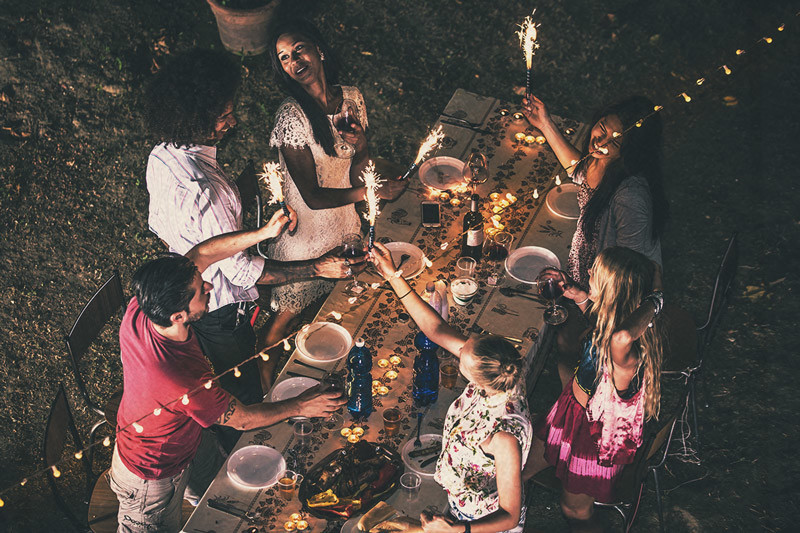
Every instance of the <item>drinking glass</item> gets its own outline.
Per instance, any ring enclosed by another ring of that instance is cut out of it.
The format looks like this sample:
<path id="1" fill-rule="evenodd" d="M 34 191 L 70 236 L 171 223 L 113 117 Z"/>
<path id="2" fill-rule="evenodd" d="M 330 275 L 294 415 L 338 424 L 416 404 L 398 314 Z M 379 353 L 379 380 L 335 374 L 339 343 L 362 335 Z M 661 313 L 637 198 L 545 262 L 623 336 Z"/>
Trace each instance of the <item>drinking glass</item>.
<path id="1" fill-rule="evenodd" d="M 295 438 L 296 445 L 301 447 L 307 444 L 310 440 L 310 436 L 313 431 L 313 423 L 309 420 L 299 420 L 293 424 L 293 431 Z"/>
<path id="2" fill-rule="evenodd" d="M 279 493 L 285 500 L 290 501 L 292 500 L 299 486 L 303 479 L 303 476 L 291 470 L 285 470 L 279 478 L 278 485 Z"/>
<path id="3" fill-rule="evenodd" d="M 384 425 L 384 429 L 386 437 L 395 437 L 398 433 L 400 428 L 401 412 L 396 408 L 387 408 L 382 414 Z"/>
<path id="4" fill-rule="evenodd" d="M 364 257 L 367 253 L 367 249 L 362 236 L 359 234 L 354 233 L 345 235 L 342 242 L 343 249 L 342 256 L 346 259 L 354 259 Z M 366 284 L 357 280 L 357 273 L 353 272 L 353 281 L 349 283 L 345 286 L 345 292 L 353 296 L 361 295 L 367 288 Z"/>
<path id="5" fill-rule="evenodd" d="M 488 233 L 483 246 L 483 255 L 489 262 L 499 262 L 505 260 L 509 253 L 511 245 L 513 241 L 513 237 L 509 232 L 501 231 L 490 235 Z"/>
<path id="6" fill-rule="evenodd" d="M 473 194 L 477 185 L 486 182 L 488 178 L 487 158 L 482 153 L 478 152 L 472 152 L 468 157 L 462 171 L 462 175 L 466 183 L 471 185 Z"/>
<path id="7" fill-rule="evenodd" d="M 551 301 L 551 305 L 544 310 L 544 319 L 547 324 L 556 325 L 563 323 L 567 317 L 567 310 L 562 306 L 556 304 L 556 300 L 563 294 L 563 289 L 560 284 L 561 279 L 555 267 L 546 267 L 538 276 L 536 282 L 539 293 L 542 297 Z"/>
<path id="8" fill-rule="evenodd" d="M 458 361 L 455 357 L 450 356 L 440 361 L 440 385 L 446 388 L 453 389 L 456 385 L 459 374 Z"/>
<path id="9" fill-rule="evenodd" d="M 334 125 L 337 130 L 349 133 L 353 133 L 355 124 L 360 124 L 358 120 L 357 106 L 353 100 L 347 99 L 343 99 L 341 103 L 337 106 L 336 112 L 333 116 L 333 121 Z M 335 148 L 340 157 L 347 158 L 352 158 L 355 153 L 355 148 L 340 137 Z"/>
<path id="10" fill-rule="evenodd" d="M 412 502 L 418 499 L 421 482 L 421 478 L 419 474 L 411 472 L 406 472 L 400 478 L 400 483 L 406 498 L 407 502 Z"/>
<path id="11" fill-rule="evenodd" d="M 454 301 L 459 305 L 467 305 L 478 291 L 478 284 L 475 278 L 475 274 L 476 260 L 470 257 L 460 257 L 456 263 L 456 278 L 451 282 L 450 288 Z"/>
<path id="12" fill-rule="evenodd" d="M 345 382 L 346 378 L 341 374 L 337 374 L 329 373 L 324 376 L 321 381 L 324 392 L 328 392 L 330 393 L 337 392 L 344 395 L 346 388 Z M 324 422 L 325 427 L 331 430 L 339 428 L 343 424 L 344 418 L 337 412 L 333 412 Z"/>

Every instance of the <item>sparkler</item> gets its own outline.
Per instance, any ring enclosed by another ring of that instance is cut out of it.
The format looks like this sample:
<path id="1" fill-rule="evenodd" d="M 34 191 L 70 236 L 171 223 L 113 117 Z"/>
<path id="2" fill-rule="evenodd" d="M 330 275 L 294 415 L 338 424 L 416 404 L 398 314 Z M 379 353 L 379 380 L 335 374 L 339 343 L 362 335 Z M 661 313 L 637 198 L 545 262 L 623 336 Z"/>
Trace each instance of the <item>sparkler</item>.
<path id="1" fill-rule="evenodd" d="M 526 63 L 526 99 L 530 100 L 532 93 L 532 83 L 531 79 L 532 71 L 532 61 L 535 50 L 539 48 L 539 44 L 537 41 L 537 30 L 539 24 L 533 22 L 532 17 L 535 13 L 535 8 L 531 15 L 526 17 L 516 33 L 520 40 L 520 45 L 524 52 Z"/>
<path id="2" fill-rule="evenodd" d="M 365 185 L 366 190 L 365 194 L 365 198 L 367 205 L 367 212 L 363 214 L 369 223 L 368 249 L 372 250 L 374 246 L 375 230 L 375 224 L 376 218 L 379 213 L 378 206 L 378 200 L 377 191 L 381 184 L 384 180 L 375 171 L 375 165 L 371 160 L 364 170 L 361 178 Z"/>
<path id="3" fill-rule="evenodd" d="M 428 154 L 432 150 L 438 147 L 444 138 L 445 136 L 440 125 L 439 127 L 431 131 L 419 149 L 416 159 L 400 179 L 401 181 L 410 177 L 417 169 L 423 160 Z"/>
<path id="4" fill-rule="evenodd" d="M 284 201 L 282 186 L 282 174 L 279 163 L 268 162 L 263 165 L 264 172 L 260 176 L 264 181 L 271 194 L 270 204 L 278 203 L 282 209 L 287 218 L 291 218 L 290 213 Z"/>

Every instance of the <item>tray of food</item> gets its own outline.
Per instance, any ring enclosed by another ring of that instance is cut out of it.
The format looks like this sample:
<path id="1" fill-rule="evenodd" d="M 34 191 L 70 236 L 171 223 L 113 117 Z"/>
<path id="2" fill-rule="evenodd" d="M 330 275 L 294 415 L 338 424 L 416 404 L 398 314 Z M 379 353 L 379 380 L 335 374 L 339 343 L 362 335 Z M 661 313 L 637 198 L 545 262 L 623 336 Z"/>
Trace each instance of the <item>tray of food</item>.
<path id="1" fill-rule="evenodd" d="M 311 468 L 299 490 L 299 498 L 305 510 L 316 517 L 326 519 L 348 519 L 369 509 L 375 502 L 387 499 L 399 486 L 399 480 L 404 471 L 403 459 L 397 451 L 387 446 L 362 440 L 353 445 L 334 451 Z"/>

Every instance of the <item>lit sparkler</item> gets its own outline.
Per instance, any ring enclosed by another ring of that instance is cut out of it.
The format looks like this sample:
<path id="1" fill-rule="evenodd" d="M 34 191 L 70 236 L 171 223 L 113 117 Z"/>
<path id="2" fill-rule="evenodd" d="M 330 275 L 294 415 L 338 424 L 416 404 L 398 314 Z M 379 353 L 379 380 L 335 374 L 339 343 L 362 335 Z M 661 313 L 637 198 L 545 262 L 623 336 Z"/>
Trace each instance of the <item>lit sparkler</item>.
<path id="1" fill-rule="evenodd" d="M 381 184 L 384 180 L 375 171 L 375 165 L 371 160 L 364 170 L 361 178 L 365 185 L 366 190 L 365 197 L 367 205 L 367 212 L 363 214 L 369 223 L 368 249 L 372 250 L 374 246 L 375 230 L 375 224 L 376 218 L 379 213 L 378 206 L 378 198 L 377 191 Z"/>
<path id="2" fill-rule="evenodd" d="M 410 177 L 417 169 L 427 155 L 434 149 L 440 145 L 445 136 L 440 125 L 439 127 L 431 131 L 421 146 L 415 160 L 400 180 L 404 180 Z"/>
<path id="3" fill-rule="evenodd" d="M 260 176 L 264 181 L 271 194 L 270 204 L 278 203 L 282 209 L 287 218 L 291 218 L 290 213 L 284 201 L 282 186 L 282 174 L 279 163 L 272 162 L 268 162 L 263 165 L 264 172 Z"/>
<path id="4" fill-rule="evenodd" d="M 537 41 L 537 33 L 538 23 L 534 23 L 532 17 L 535 13 L 535 8 L 531 15 L 526 17 L 516 33 L 520 40 L 520 45 L 524 52 L 526 63 L 526 97 L 529 101 L 532 94 L 532 83 L 531 79 L 532 71 L 532 61 L 535 50 L 539 48 L 539 44 Z"/>

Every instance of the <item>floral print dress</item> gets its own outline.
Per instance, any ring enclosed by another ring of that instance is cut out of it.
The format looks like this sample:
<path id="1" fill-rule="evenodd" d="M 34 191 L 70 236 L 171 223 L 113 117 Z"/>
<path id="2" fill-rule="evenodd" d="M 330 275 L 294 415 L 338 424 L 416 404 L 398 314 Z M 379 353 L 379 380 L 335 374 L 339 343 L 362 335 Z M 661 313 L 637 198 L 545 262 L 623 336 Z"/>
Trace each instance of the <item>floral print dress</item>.
<path id="1" fill-rule="evenodd" d="M 443 438 L 443 451 L 437 462 L 435 480 L 446 490 L 451 507 L 457 514 L 459 519 L 476 520 L 499 509 L 499 497 L 497 489 L 495 459 L 483 453 L 480 446 L 488 437 L 503 430 L 511 434 L 519 441 L 523 460 L 527 457 L 531 444 L 532 430 L 524 387 L 520 386 L 514 391 L 488 396 L 474 384 L 470 383 L 460 397 L 451 404 L 445 419 Z"/>

